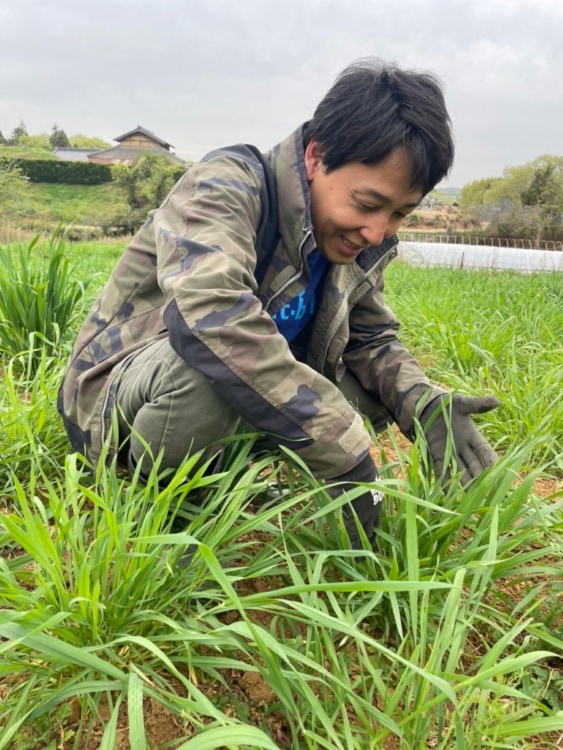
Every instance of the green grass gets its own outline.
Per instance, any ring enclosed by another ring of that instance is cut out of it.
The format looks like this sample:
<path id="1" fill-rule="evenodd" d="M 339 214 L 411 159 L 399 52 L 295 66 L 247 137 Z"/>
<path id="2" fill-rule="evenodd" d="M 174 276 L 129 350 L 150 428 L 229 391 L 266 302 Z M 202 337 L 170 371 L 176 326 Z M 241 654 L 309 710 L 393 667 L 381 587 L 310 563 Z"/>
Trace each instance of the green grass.
<path id="1" fill-rule="evenodd" d="M 551 748 L 563 732 L 561 696 L 563 493 L 541 498 L 533 489 L 536 478 L 561 477 L 560 381 L 557 377 L 557 331 L 561 331 L 558 278 L 419 269 L 393 264 L 387 277 L 388 299 L 404 324 L 404 336 L 438 381 L 471 392 L 492 391 L 501 397 L 502 408 L 479 423 L 503 457 L 465 493 L 454 482 L 445 495 L 424 470 L 429 460 L 420 441 L 406 451 L 389 431 L 393 452 L 380 448 L 378 486 L 387 496 L 376 550 L 348 551 L 340 516 L 345 498 L 331 499 L 294 455 L 252 457 L 252 435 L 229 440 L 222 468 L 209 476 L 191 455 L 166 487 L 159 486 L 156 468 L 145 486 L 110 464 L 91 474 L 77 455 L 69 455 L 54 401 L 65 358 L 43 355 L 32 374 L 21 358 L 5 362 L 0 395 L 0 452 L 2 456 L 0 535 L 0 748 L 84 748 L 91 733 L 100 748 L 114 748 L 123 729 L 132 748 L 159 747 L 147 721 L 157 705 L 177 726 L 176 748 L 278 748 L 342 750 Z M 100 272 L 81 303 L 83 315 L 123 246 L 91 243 L 67 247 L 72 259 L 82 258 L 81 275 Z M 259 681 L 270 697 L 264 703 L 239 688 L 245 675 Z M 277 504 L 267 497 L 271 485 L 290 490 Z M 177 568 L 188 544 L 196 549 L 188 568 Z M 82 721 L 68 724 L 71 704 L 79 705 Z"/>
<path id="2" fill-rule="evenodd" d="M 95 300 L 106 281 L 109 274 L 122 254 L 125 246 L 124 242 L 110 239 L 102 240 L 95 240 L 84 242 L 68 242 L 64 245 L 68 260 L 76 270 L 74 278 L 84 283 L 88 281 L 83 300 L 76 312 L 77 319 L 81 323 L 88 309 Z M 39 243 L 38 256 L 46 257 L 48 243 L 42 241 Z M 77 332 L 78 323 L 74 323 L 74 328 Z M 68 335 L 72 337 L 72 331 L 69 331 Z"/>
<path id="3" fill-rule="evenodd" d="M 403 324 L 402 339 L 415 355 L 419 356 L 431 378 L 449 388 L 458 388 L 478 394 L 487 391 L 499 397 L 503 405 L 487 417 L 494 440 L 505 450 L 524 441 L 539 439 L 532 456 L 537 464 L 548 463 L 561 474 L 563 470 L 563 347 L 560 333 L 563 328 L 563 283 L 559 273 L 529 275 L 512 272 L 469 271 L 461 273 L 451 269 L 423 269 L 396 263 L 389 268 L 387 279 L 387 301 Z"/>
<path id="4" fill-rule="evenodd" d="M 87 287 L 91 281 L 91 277 L 77 278 L 79 274 L 78 265 L 72 266 L 66 252 L 64 235 L 59 228 L 52 237 L 43 256 L 38 236 L 29 243 L 21 243 L 16 247 L 0 249 L 0 345 L 3 357 L 12 358 L 30 350 L 32 359 L 39 361 L 43 353 L 52 355 L 58 352 L 78 314 L 77 306 L 82 302 Z"/>
<path id="5" fill-rule="evenodd" d="M 61 223 L 65 224 L 92 225 L 107 216 L 110 210 L 114 213 L 121 211 L 125 213 L 127 209 L 126 202 L 116 187 L 111 183 L 90 186 L 40 183 L 29 183 L 26 190 L 25 210 L 20 213 L 20 223 L 27 227 L 47 227 Z"/>

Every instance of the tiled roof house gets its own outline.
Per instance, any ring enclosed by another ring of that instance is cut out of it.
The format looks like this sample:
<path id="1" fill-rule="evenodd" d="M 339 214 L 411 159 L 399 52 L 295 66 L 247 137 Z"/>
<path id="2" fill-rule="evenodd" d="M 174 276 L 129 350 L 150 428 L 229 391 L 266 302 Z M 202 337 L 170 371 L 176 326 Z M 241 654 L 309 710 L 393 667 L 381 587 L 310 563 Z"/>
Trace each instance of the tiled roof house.
<path id="1" fill-rule="evenodd" d="M 131 164 L 138 155 L 149 152 L 164 156 L 179 164 L 184 164 L 183 160 L 170 151 L 173 146 L 159 138 L 155 134 L 140 126 L 136 128 L 114 139 L 119 144 L 111 148 L 95 151 L 88 156 L 88 161 L 96 163 L 112 164 L 117 163 Z"/>

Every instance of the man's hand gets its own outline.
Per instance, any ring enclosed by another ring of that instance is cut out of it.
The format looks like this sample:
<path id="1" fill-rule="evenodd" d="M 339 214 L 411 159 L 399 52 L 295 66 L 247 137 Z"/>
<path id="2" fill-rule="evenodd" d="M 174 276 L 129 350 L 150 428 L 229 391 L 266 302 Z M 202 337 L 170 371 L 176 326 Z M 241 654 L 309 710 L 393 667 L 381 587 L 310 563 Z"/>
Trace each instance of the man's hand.
<path id="1" fill-rule="evenodd" d="M 452 457 L 456 460 L 458 469 L 462 471 L 461 482 L 464 487 L 484 470 L 494 464 L 497 459 L 495 451 L 477 429 L 471 415 L 490 411 L 500 406 L 500 402 L 495 396 L 477 397 L 470 397 L 456 394 L 451 397 L 445 396 L 435 399 L 423 409 L 419 420 L 424 432 L 429 451 L 437 476 L 444 487 L 450 481 L 452 469 L 451 462 Z M 451 424 L 452 452 L 448 456 L 448 437 L 450 430 L 447 422 Z"/>
<path id="2" fill-rule="evenodd" d="M 362 549 L 362 545 L 354 517 L 350 510 L 353 509 L 364 530 L 368 540 L 372 541 L 376 530 L 379 526 L 383 493 L 377 490 L 368 489 L 349 503 L 349 507 L 343 508 L 347 517 L 346 524 L 346 529 L 353 549 Z M 363 460 L 347 473 L 336 478 L 332 481 L 344 482 L 344 484 L 329 488 L 329 493 L 332 497 L 336 497 L 354 488 L 357 482 L 370 483 L 376 481 L 379 477 L 377 470 L 371 457 L 368 453 Z"/>

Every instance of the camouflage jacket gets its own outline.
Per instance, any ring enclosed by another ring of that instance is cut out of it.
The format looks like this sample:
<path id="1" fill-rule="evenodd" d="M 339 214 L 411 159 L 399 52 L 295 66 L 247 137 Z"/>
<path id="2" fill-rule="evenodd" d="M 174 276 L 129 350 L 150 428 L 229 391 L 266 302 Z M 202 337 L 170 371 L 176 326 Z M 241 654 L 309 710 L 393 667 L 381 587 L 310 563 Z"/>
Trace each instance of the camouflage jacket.
<path id="1" fill-rule="evenodd" d="M 305 361 L 296 358 L 271 317 L 306 287 L 309 280 L 307 256 L 315 247 L 311 223 L 308 186 L 305 173 L 301 128 L 265 156 L 249 145 L 215 151 L 187 171 L 127 247 L 78 335 L 59 396 L 59 406 L 73 447 L 97 462 L 105 438 L 121 373 L 133 354 L 149 343 L 165 336 L 187 364 L 206 375 L 221 397 L 258 430 L 275 434 L 278 441 L 294 449 L 320 478 L 334 478 L 353 468 L 370 449 L 371 441 L 362 419 L 335 386 L 348 367 L 368 392 L 379 398 L 405 434 L 411 435 L 416 403 L 427 391 L 443 392 L 431 386 L 416 362 L 397 338 L 398 324 L 383 298 L 383 270 L 396 254 L 397 237 L 363 251 L 353 264 L 330 266 L 312 326 Z"/>

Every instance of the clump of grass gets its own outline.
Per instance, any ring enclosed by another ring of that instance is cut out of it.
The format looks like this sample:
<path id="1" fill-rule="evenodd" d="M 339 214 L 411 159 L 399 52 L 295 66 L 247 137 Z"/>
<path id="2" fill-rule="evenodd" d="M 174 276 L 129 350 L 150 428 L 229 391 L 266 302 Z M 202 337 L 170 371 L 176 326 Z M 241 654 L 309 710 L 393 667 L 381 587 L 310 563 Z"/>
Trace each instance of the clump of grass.
<path id="1" fill-rule="evenodd" d="M 558 506 L 541 504 L 531 493 L 530 483 L 512 486 L 526 455 L 509 455 L 463 497 L 454 485 L 446 497 L 424 478 L 420 448 L 399 456 L 406 478 L 398 481 L 384 465 L 379 487 L 389 496 L 377 552 L 347 550 L 340 512 L 345 498 L 331 499 L 293 455 L 285 456 L 291 470 L 270 455 L 252 461 L 252 441 L 239 435 L 232 443 L 221 471 L 210 475 L 193 455 L 163 488 L 154 470 L 145 486 L 120 476 L 114 467 L 102 468 L 90 479 L 74 455 L 67 460 L 64 479 L 53 481 L 33 472 L 26 491 L 16 480 L 13 510 L 2 515 L 3 543 L 18 543 L 22 555 L 1 562 L 0 595 L 1 675 L 12 680 L 0 713 L 0 748 L 7 746 L 29 722 L 48 716 L 72 697 L 80 701 L 83 733 L 88 734 L 103 698 L 110 707 L 102 747 L 114 747 L 120 706 L 127 705 L 130 746 L 146 747 L 143 698 L 150 697 L 179 718 L 194 747 L 234 746 L 276 747 L 268 729 L 268 713 L 283 716 L 291 746 L 335 749 L 382 747 L 386 737 L 395 734 L 403 747 L 523 747 L 516 738 L 563 728 L 561 718 L 522 688 L 525 671 L 558 653 L 563 641 L 543 626 L 534 601 L 515 613 L 494 608 L 494 593 L 499 581 L 534 571 L 547 579 L 557 573 L 540 559 L 554 551 Z M 256 726 L 230 682 L 232 672 L 257 674 L 272 693 L 272 702 Z M 268 489 L 279 481 L 290 492 L 272 501 Z M 189 545 L 194 549 L 192 559 L 184 569 L 177 564 Z M 220 687 L 222 702 L 216 704 L 208 698 Z M 476 637 L 479 655 L 467 659 Z M 237 707 L 236 719 L 225 709 Z"/>
<path id="2" fill-rule="evenodd" d="M 68 442 L 56 406 L 57 393 L 61 382 L 63 366 L 59 359 L 48 354 L 46 348 L 42 346 L 37 350 L 32 350 L 5 362 L 2 372 L 2 386 L 0 390 L 0 496 L 7 503 L 13 491 L 13 479 L 17 477 L 23 486 L 27 486 L 28 477 L 35 472 L 40 471 L 48 476 L 60 476 L 63 472 L 65 455 L 68 450 Z"/>
<path id="3" fill-rule="evenodd" d="M 38 259 L 40 248 L 38 235 L 30 243 L 0 248 L 0 347 L 4 358 L 15 357 L 30 350 L 33 358 L 38 363 L 43 349 L 50 354 L 60 353 L 60 348 L 79 311 L 78 307 L 90 280 L 77 278 L 77 269 L 72 266 L 65 251 L 65 238 L 61 230 L 56 230 L 49 240 L 45 263 Z"/>

